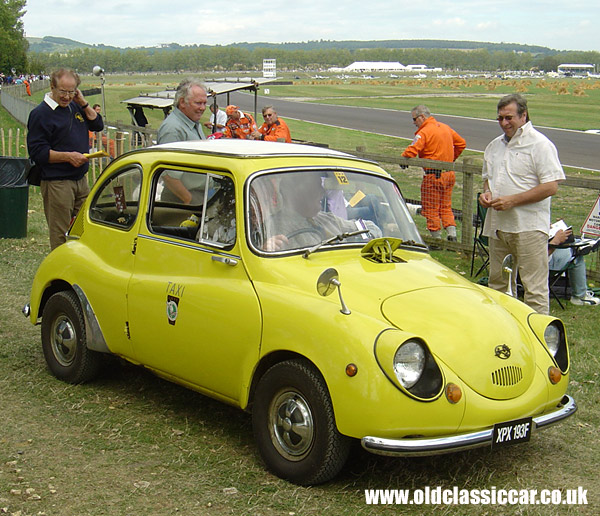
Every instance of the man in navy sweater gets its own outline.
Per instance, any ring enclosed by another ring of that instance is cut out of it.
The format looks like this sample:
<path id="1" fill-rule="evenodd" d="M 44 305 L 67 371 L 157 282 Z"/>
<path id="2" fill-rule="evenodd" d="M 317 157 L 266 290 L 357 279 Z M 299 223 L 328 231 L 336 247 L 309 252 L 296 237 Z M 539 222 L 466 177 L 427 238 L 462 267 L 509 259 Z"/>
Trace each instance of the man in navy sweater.
<path id="1" fill-rule="evenodd" d="M 61 69 L 51 73 L 51 90 L 44 99 L 29 115 L 27 142 L 29 156 L 42 168 L 41 187 L 45 215 L 48 223 L 51 250 L 66 241 L 65 234 L 69 227 L 71 221 L 77 214 L 89 192 L 89 187 L 86 175 L 88 168 L 88 159 L 84 154 L 89 152 L 89 142 L 88 131 L 101 131 L 103 127 L 102 117 L 89 105 L 78 88 L 81 82 L 79 77 L 73 70 Z"/>

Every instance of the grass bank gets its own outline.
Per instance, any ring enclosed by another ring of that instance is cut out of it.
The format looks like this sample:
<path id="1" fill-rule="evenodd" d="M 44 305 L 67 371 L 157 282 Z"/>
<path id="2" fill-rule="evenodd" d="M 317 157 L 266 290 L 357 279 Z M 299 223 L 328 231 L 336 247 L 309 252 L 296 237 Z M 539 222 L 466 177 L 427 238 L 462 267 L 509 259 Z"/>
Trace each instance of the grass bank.
<path id="1" fill-rule="evenodd" d="M 563 312 L 553 302 L 552 309 L 567 324 L 572 354 L 572 373 L 569 391 L 579 402 L 579 412 L 559 426 L 536 433 L 530 443 L 495 453 L 485 449 L 431 458 L 398 459 L 373 456 L 356 447 L 347 466 L 333 482 L 309 488 L 292 485 L 266 473 L 255 449 L 249 415 L 157 378 L 134 366 L 114 362 L 99 381 L 74 387 L 58 381 L 47 371 L 41 349 L 39 327 L 31 326 L 19 311 L 27 300 L 35 269 L 49 250 L 39 191 L 31 188 L 28 236 L 24 239 L 0 239 L 0 411 L 3 421 L 0 436 L 0 513 L 55 516 L 208 515 L 267 515 L 296 516 L 396 514 L 421 515 L 425 513 L 451 515 L 526 514 L 597 514 L 600 501 L 600 481 L 596 472 L 600 457 L 600 408 L 597 402 L 598 370 L 597 328 L 600 324 L 600 309 L 567 306 Z M 422 489 L 427 486 L 466 489 L 577 489 L 578 485 L 587 490 L 589 506 L 562 506 L 373 506 L 365 504 L 365 489 Z M 468 269 L 469 261 L 461 254 L 434 252 L 435 256 L 460 273 Z"/>

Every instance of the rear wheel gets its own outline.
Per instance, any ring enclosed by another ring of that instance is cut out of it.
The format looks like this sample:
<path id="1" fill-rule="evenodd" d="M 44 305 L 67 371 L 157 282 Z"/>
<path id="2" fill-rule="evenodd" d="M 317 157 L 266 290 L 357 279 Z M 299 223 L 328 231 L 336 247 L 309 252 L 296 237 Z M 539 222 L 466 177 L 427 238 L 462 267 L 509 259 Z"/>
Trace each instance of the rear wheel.
<path id="1" fill-rule="evenodd" d="M 63 291 L 52 295 L 45 305 L 42 316 L 41 332 L 43 352 L 49 368 L 56 377 L 66 382 L 73 383 L 80 383 L 88 381 L 96 376 L 102 363 L 102 354 L 88 349 L 86 345 L 86 338 L 85 323 L 80 303 L 75 293 L 71 291 Z"/>
<path id="2" fill-rule="evenodd" d="M 280 477 L 302 485 L 323 483 L 335 477 L 347 460 L 351 440 L 338 432 L 329 393 L 322 376 L 314 366 L 305 360 L 290 360 L 275 365 L 268 370 L 260 380 L 255 394 L 252 417 L 254 433 L 260 454 L 269 469 Z"/>

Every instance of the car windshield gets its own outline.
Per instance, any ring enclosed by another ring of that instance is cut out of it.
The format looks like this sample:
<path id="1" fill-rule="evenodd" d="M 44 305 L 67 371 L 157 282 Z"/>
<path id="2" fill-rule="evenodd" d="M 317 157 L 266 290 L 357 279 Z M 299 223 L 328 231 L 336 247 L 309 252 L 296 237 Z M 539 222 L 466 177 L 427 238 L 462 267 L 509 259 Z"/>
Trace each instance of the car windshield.
<path id="1" fill-rule="evenodd" d="M 248 189 L 249 208 L 247 224 L 251 246 L 260 252 L 277 253 L 307 249 L 329 240 L 323 247 L 334 245 L 363 245 L 374 238 L 391 237 L 422 246 L 423 242 L 395 183 L 390 179 L 368 173 L 335 169 L 337 170 L 315 170 L 289 171 L 259 175 L 252 180 Z"/>

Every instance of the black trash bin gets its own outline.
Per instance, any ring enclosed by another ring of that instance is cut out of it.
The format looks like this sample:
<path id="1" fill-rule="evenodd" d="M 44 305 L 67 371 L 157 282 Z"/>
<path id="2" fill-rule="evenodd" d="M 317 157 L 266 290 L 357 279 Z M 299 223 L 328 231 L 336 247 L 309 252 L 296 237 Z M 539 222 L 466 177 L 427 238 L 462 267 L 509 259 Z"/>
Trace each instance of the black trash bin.
<path id="1" fill-rule="evenodd" d="M 25 158 L 5 157 L 0 157 L 0 238 L 23 238 L 27 236 L 28 193 L 28 184 L 26 178 L 26 174 L 27 166 L 29 161 Z"/>

